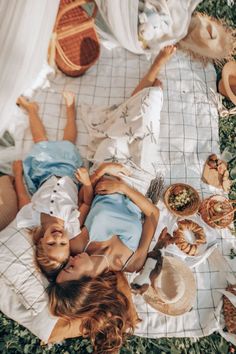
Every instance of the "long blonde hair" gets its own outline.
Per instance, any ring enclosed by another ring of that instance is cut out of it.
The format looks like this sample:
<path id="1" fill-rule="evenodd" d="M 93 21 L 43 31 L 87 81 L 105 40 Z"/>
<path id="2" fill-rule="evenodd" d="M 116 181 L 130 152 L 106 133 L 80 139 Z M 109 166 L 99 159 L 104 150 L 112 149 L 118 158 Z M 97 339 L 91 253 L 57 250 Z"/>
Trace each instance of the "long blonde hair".
<path id="1" fill-rule="evenodd" d="M 49 297 L 49 305 L 52 314 L 60 317 L 69 318 L 77 318 L 81 319 L 80 331 L 84 337 L 89 337 L 94 347 L 95 353 L 116 353 L 122 345 L 128 334 L 132 334 L 135 326 L 138 321 L 137 317 L 131 316 L 131 306 L 130 301 L 127 297 L 117 286 L 117 273 L 112 272 L 102 274 L 95 278 L 88 277 L 84 277 L 79 280 L 68 281 L 61 283 L 51 283 L 47 290 Z"/>
<path id="2" fill-rule="evenodd" d="M 30 231 L 31 236 L 32 236 L 35 247 L 35 257 L 36 265 L 39 269 L 50 281 L 55 279 L 61 269 L 64 267 L 68 260 L 68 256 L 63 262 L 60 262 L 54 259 L 51 259 L 45 251 L 42 244 L 42 239 L 44 235 L 43 227 L 39 226 L 32 229 Z"/>

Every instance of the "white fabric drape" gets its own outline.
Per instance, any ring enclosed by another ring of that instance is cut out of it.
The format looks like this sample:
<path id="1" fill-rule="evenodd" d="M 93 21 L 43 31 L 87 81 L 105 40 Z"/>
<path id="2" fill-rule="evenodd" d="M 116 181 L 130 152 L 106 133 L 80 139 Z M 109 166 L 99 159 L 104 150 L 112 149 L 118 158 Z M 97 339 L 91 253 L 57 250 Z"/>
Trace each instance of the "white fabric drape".
<path id="1" fill-rule="evenodd" d="M 18 96 L 23 93 L 31 94 L 31 89 L 42 83 L 43 75 L 45 78 L 46 68 L 47 50 L 50 37 L 59 5 L 59 0 L 50 1 L 46 0 L 34 1 L 36 0 L 0 0 L 0 46 L 1 50 L 0 59 L 0 136 L 6 128 L 12 132 L 16 129 L 18 117 L 17 111 L 15 103 Z M 0 153 L 0 160 L 2 163 L 4 159 Z M 4 151 L 4 155 L 8 155 L 7 157 L 9 162 L 9 154 Z"/>
<path id="2" fill-rule="evenodd" d="M 120 46 L 134 53 L 141 54 L 148 51 L 147 50 L 143 50 L 138 40 L 138 0 L 95 0 L 98 6 L 100 12 L 106 24 L 113 35 L 113 39 L 97 24 L 99 33 L 108 41 L 113 42 L 114 46 L 118 42 Z M 160 12 L 160 16 L 168 16 L 170 25 L 167 34 L 160 33 L 160 37 L 156 39 L 154 43 L 150 43 L 151 51 L 157 52 L 162 48 L 167 45 L 176 43 L 186 35 L 190 21 L 192 13 L 196 7 L 202 0 L 161 0 L 163 1 L 156 0 L 152 0 L 152 3 L 157 5 Z"/>

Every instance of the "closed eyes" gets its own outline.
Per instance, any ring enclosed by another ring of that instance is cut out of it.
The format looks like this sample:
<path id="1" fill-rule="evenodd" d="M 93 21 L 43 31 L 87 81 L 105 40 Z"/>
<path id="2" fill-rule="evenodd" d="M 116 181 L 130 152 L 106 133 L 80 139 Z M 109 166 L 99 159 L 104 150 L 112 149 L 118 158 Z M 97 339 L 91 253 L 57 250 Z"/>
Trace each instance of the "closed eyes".
<path id="1" fill-rule="evenodd" d="M 50 246 L 53 246 L 57 243 L 55 242 L 48 242 L 47 244 Z M 62 242 L 58 245 L 62 246 L 66 246 L 67 244 L 67 242 Z"/>

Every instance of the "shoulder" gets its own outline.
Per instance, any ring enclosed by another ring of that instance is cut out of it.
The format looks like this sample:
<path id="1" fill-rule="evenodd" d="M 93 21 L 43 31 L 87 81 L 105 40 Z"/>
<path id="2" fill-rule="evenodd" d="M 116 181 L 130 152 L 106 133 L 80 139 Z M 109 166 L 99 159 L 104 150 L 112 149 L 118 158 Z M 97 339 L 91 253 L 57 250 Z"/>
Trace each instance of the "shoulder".
<path id="1" fill-rule="evenodd" d="M 33 203 L 30 203 L 26 205 L 18 212 L 16 219 L 17 221 L 17 227 L 22 228 L 41 225 L 40 224 L 40 213 L 36 211 L 33 207 Z"/>

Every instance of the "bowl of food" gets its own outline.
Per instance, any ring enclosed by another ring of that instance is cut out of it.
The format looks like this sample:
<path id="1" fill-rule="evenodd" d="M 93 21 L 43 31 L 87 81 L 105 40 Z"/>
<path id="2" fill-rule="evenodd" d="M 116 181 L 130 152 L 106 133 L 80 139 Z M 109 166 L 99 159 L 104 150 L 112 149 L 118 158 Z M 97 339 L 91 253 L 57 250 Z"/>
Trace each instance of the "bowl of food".
<path id="1" fill-rule="evenodd" d="M 198 192 L 191 186 L 187 184 L 180 183 L 176 183 L 169 186 L 164 193 L 164 202 L 166 206 L 170 212 L 177 216 L 189 216 L 194 215 L 198 211 L 200 204 L 200 198 Z"/>
<path id="2" fill-rule="evenodd" d="M 234 214 L 236 210 L 236 208 L 233 208 L 233 203 L 234 205 L 235 201 L 231 201 L 227 198 L 225 196 L 217 195 L 213 195 L 203 200 L 200 206 L 199 211 L 200 214 L 203 220 L 210 226 L 214 228 L 219 228 L 221 229 L 227 227 L 233 222 L 234 218 Z"/>

